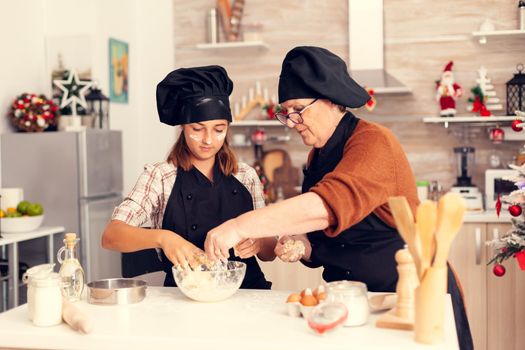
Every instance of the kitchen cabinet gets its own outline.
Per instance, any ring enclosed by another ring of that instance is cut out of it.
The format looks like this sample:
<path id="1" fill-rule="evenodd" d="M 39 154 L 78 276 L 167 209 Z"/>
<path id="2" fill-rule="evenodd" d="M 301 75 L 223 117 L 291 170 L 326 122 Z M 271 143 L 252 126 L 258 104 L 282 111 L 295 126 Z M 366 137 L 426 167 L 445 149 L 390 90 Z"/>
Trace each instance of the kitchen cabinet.
<path id="1" fill-rule="evenodd" d="M 492 248 L 485 245 L 485 242 L 505 233 L 512 228 L 511 223 L 494 223 L 480 222 L 478 223 L 465 223 L 453 243 L 449 258 L 451 264 L 457 273 L 464 291 L 467 311 L 474 340 L 475 349 L 484 350 L 516 350 L 521 349 L 525 340 L 525 336 L 522 331 L 525 327 L 525 316 L 523 312 L 525 308 L 525 272 L 520 270 L 514 258 L 504 263 L 507 271 L 503 277 L 496 277 L 492 272 L 492 265 L 486 266 L 487 261 L 492 257 Z"/>

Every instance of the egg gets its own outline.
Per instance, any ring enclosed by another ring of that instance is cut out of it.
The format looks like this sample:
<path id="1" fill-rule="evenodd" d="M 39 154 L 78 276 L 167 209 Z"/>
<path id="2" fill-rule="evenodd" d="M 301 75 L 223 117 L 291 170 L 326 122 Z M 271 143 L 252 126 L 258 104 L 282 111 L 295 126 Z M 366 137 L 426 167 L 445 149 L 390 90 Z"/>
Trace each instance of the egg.
<path id="1" fill-rule="evenodd" d="M 297 293 L 293 293 L 289 295 L 286 302 L 288 303 L 293 302 L 300 302 L 301 300 L 301 295 Z"/>
<path id="2" fill-rule="evenodd" d="M 325 291 L 325 289 L 323 285 L 318 286 L 313 292 L 313 294 L 316 298 L 318 295 L 318 294 L 326 292 Z"/>
<path id="3" fill-rule="evenodd" d="M 309 288 L 305 288 L 307 289 L 302 290 L 300 296 L 301 294 L 301 298 L 302 298 L 306 295 L 313 295 L 312 290 Z"/>
<path id="4" fill-rule="evenodd" d="M 322 292 L 318 293 L 316 297 L 319 302 L 320 302 L 326 299 L 327 296 L 325 292 Z"/>
<path id="5" fill-rule="evenodd" d="M 305 295 L 300 301 L 302 305 L 307 306 L 314 306 L 318 304 L 318 300 L 312 295 L 309 295 L 305 294 Z"/>

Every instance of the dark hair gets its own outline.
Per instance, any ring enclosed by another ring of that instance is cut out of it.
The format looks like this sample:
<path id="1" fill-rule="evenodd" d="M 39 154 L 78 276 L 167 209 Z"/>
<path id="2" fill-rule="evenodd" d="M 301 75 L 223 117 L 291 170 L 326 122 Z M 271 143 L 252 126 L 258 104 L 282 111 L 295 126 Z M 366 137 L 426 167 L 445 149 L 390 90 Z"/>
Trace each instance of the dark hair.
<path id="1" fill-rule="evenodd" d="M 339 111 L 341 112 L 345 112 L 347 111 L 346 107 L 341 105 L 337 105 Z"/>
<path id="2" fill-rule="evenodd" d="M 167 159 L 168 162 L 173 162 L 174 165 L 180 167 L 186 171 L 189 171 L 193 166 L 191 162 L 191 152 L 186 142 L 184 135 L 184 131 L 182 131 L 170 152 Z M 224 175 L 229 176 L 238 172 L 238 163 L 235 155 L 229 144 L 229 138 L 230 132 L 228 127 L 227 134 L 223 144 L 217 154 L 221 171 Z"/>

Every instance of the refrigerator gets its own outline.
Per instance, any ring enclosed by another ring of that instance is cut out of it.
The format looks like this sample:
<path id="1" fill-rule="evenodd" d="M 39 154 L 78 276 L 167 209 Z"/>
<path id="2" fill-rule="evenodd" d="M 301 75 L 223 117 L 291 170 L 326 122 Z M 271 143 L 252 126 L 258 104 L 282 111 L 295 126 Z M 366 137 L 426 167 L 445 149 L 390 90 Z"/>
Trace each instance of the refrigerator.
<path id="1" fill-rule="evenodd" d="M 122 136 L 120 131 L 104 130 L 87 130 L 78 132 L 9 133 L 0 135 L 1 169 L 1 187 L 23 187 L 25 199 L 43 204 L 45 216 L 43 226 L 64 226 L 67 232 L 75 232 L 80 239 L 77 251 L 86 275 L 86 282 L 104 278 L 121 277 L 121 253 L 101 248 L 101 236 L 106 225 L 110 220 L 113 210 L 122 200 L 123 177 L 122 172 Z M 55 237 L 55 252 L 63 245 L 62 237 Z"/>

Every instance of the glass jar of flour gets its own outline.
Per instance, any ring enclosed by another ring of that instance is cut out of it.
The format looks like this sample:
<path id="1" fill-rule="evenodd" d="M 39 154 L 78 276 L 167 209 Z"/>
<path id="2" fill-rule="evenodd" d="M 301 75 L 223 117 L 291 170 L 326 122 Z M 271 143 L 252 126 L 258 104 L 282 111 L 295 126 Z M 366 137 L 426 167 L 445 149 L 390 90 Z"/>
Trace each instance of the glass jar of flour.
<path id="1" fill-rule="evenodd" d="M 53 272 L 48 274 L 40 275 L 30 278 L 29 283 L 29 288 L 31 288 L 32 310 L 32 315 L 31 315 L 33 324 L 43 327 L 56 325 L 61 323 L 62 319 L 62 302 L 61 279 L 58 273 Z"/>
<path id="2" fill-rule="evenodd" d="M 364 283 L 353 281 L 335 281 L 333 282 L 327 283 L 327 302 L 340 302 L 344 304 L 348 311 L 348 317 L 343 326 L 358 326 L 367 324 L 370 312 L 366 285 Z"/>

